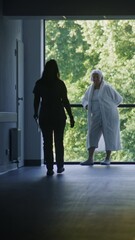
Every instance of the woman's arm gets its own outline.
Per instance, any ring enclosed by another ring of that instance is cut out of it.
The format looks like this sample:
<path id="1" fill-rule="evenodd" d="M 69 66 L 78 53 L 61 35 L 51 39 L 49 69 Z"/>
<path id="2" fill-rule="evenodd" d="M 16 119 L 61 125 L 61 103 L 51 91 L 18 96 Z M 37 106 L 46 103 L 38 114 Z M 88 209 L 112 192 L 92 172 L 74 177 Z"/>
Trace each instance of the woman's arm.
<path id="1" fill-rule="evenodd" d="M 88 88 L 85 93 L 83 97 L 81 102 L 84 108 L 87 109 L 88 109 L 88 98 L 89 92 L 89 88 Z"/>
<path id="2" fill-rule="evenodd" d="M 112 98 L 113 102 L 118 106 L 123 100 L 123 98 L 119 93 L 119 92 L 112 87 L 110 85 L 109 89 L 109 93 Z"/>
<path id="3" fill-rule="evenodd" d="M 34 105 L 33 103 L 34 107 L 34 113 L 33 117 L 36 119 L 38 119 L 38 112 L 40 100 L 40 96 L 39 96 L 35 94 L 34 95 Z"/>

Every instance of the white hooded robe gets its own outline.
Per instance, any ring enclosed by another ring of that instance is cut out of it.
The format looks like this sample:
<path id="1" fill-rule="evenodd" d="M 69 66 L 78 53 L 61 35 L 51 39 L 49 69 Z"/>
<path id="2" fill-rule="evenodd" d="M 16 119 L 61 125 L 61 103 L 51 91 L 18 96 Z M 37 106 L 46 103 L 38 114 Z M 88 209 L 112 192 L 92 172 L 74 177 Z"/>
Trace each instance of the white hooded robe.
<path id="1" fill-rule="evenodd" d="M 121 149 L 120 132 L 120 126 L 119 115 L 117 107 L 121 103 L 123 99 L 121 95 L 109 84 L 102 80 L 99 91 L 98 97 L 102 122 L 102 127 L 104 130 L 104 137 L 102 134 L 100 140 L 104 140 L 104 144 L 100 144 L 100 141 L 98 147 L 101 145 L 104 146 L 103 148 L 98 150 L 107 150 L 116 151 Z M 94 91 L 94 84 L 92 84 L 86 91 L 83 98 L 82 99 L 82 104 L 85 109 L 87 105 L 88 107 L 88 123 L 87 142 L 87 148 L 88 150 L 91 146 L 90 132 L 91 120 L 92 112 L 91 112 L 93 91 Z M 96 139 L 96 134 L 95 137 Z"/>

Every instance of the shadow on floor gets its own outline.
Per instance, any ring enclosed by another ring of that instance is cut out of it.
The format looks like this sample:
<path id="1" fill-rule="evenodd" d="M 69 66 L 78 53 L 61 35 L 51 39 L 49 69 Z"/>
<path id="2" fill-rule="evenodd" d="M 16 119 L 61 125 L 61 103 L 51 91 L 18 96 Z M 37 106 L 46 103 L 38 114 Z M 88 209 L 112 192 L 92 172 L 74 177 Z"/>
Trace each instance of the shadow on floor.
<path id="1" fill-rule="evenodd" d="M 0 176 L 0 207 L 1 229 L 0 234 L 2 240 L 12 239 L 23 240 L 95 240 L 135 240 L 135 165 L 129 165 L 112 165 L 108 167 L 105 166 L 95 165 L 93 167 L 76 165 L 65 165 L 65 173 L 59 175 L 55 173 L 53 177 L 46 177 L 46 173 L 45 166 L 39 167 L 25 167 L 7 173 Z"/>

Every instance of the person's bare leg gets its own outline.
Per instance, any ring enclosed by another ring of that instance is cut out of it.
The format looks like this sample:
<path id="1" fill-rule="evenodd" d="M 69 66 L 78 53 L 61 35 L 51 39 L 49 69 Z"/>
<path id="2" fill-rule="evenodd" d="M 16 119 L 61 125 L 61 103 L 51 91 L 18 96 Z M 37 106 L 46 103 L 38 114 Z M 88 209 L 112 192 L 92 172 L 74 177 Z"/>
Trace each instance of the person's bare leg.
<path id="1" fill-rule="evenodd" d="M 90 147 L 88 150 L 88 160 L 85 161 L 80 164 L 83 165 L 93 165 L 93 160 L 94 162 L 93 158 L 94 152 L 95 151 L 95 147 Z"/>
<path id="2" fill-rule="evenodd" d="M 106 150 L 106 158 L 104 159 L 109 160 L 110 160 L 111 152 L 110 150 Z"/>
<path id="3" fill-rule="evenodd" d="M 93 162 L 93 158 L 95 149 L 95 147 L 90 147 L 88 150 L 89 155 L 88 156 L 88 160 L 91 162 Z"/>
<path id="4" fill-rule="evenodd" d="M 105 160 L 100 163 L 103 165 L 110 165 L 110 161 L 111 151 L 110 150 L 106 150 L 106 155 Z"/>

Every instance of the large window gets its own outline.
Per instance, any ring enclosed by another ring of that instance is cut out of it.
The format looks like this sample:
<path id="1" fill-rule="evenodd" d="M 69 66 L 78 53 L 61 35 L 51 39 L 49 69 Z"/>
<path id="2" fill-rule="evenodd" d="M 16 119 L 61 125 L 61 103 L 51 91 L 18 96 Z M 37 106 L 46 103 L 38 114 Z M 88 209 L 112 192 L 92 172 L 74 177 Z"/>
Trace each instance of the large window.
<path id="1" fill-rule="evenodd" d="M 49 20 L 45 22 L 45 61 L 53 58 L 57 60 L 60 70 L 61 78 L 65 83 L 68 90 L 68 94 L 71 104 L 76 104 L 81 103 L 81 99 L 85 91 L 89 85 L 89 76 L 92 69 L 98 68 L 102 70 L 106 80 L 118 90 L 124 99 L 123 104 L 131 104 L 135 103 L 135 25 L 135 20 L 58 20 Z M 87 125 L 87 119 L 85 110 L 80 107 L 73 107 L 74 116 L 76 121 L 75 128 L 70 129 L 68 122 L 67 124 L 65 134 L 65 161 L 72 162 L 85 160 L 87 157 L 86 143 Z M 135 142 L 135 108 L 130 106 L 127 108 L 123 107 L 119 108 L 121 125 L 121 134 L 123 149 L 118 152 L 114 152 L 112 156 L 113 161 L 130 162 L 135 160 L 134 144 Z M 98 161 L 103 158 L 103 152 L 97 154 L 96 160 Z"/>

